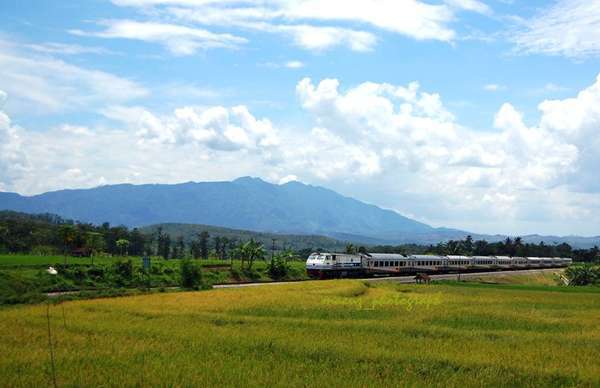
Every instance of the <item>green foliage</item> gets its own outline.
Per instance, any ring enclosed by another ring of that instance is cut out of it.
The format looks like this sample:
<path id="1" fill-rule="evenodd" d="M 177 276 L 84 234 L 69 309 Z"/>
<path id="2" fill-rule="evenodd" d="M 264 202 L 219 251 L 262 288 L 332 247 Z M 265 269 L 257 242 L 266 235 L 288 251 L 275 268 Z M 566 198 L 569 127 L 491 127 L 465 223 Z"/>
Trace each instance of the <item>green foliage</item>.
<path id="1" fill-rule="evenodd" d="M 251 270 L 255 260 L 264 260 L 265 254 L 264 246 L 258 242 L 251 238 L 249 241 L 245 243 L 240 246 L 238 254 L 242 262 L 242 268 L 245 261 L 247 264 L 246 270 Z"/>
<path id="2" fill-rule="evenodd" d="M 306 257 L 312 252 L 317 250 L 340 251 L 345 248 L 346 242 L 323 236 L 313 235 L 302 235 L 280 234 L 233 229 L 215 226 L 194 224 L 166 223 L 155 225 L 142 228 L 142 231 L 147 234 L 154 234 L 160 228 L 163 232 L 169 234 L 172 239 L 182 235 L 184 239 L 192 248 L 197 242 L 197 237 L 200 232 L 207 232 L 212 238 L 211 249 L 214 249 L 217 257 L 221 257 L 223 248 L 226 250 L 225 257 L 232 248 L 232 245 L 237 245 L 235 241 L 247 241 L 252 239 L 258 242 L 264 246 L 271 246 L 272 240 L 276 239 L 279 246 L 291 249 L 297 252 L 303 251 L 301 256 Z M 220 244 L 217 244 L 216 237 L 221 237 Z M 199 253 L 194 257 L 201 257 Z"/>
<path id="3" fill-rule="evenodd" d="M 571 266 L 565 270 L 565 275 L 569 281 L 570 285 L 578 286 L 593 285 L 600 285 L 600 265 L 592 265 L 589 264 L 585 265 L 577 265 Z"/>
<path id="4" fill-rule="evenodd" d="M 291 268 L 287 261 L 293 260 L 295 257 L 292 251 L 288 250 L 278 254 L 273 257 L 268 266 L 268 272 L 270 277 L 275 280 L 279 280 L 283 279 L 288 278 Z"/>
<path id="5" fill-rule="evenodd" d="M 192 260 L 188 259 L 180 260 L 181 287 L 189 289 L 196 289 L 202 285 L 202 271 L 198 263 Z"/>
<path id="6" fill-rule="evenodd" d="M 122 255 L 127 255 L 128 253 L 128 249 L 130 244 L 129 240 L 121 238 L 116 241 L 116 245 L 119 250 L 119 253 Z"/>

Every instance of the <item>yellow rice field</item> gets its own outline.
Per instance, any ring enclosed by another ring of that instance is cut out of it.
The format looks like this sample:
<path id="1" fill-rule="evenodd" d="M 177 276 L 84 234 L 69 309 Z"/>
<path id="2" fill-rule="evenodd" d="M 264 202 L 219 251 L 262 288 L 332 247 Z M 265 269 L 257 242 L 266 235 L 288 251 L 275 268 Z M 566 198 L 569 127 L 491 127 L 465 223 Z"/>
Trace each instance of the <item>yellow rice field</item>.
<path id="1" fill-rule="evenodd" d="M 197 292 L 155 294 L 142 296 L 67 302 L 51 308 L 51 328 L 58 386 L 408 386 L 600 386 L 600 291 L 596 289 L 576 290 L 554 287 L 537 288 L 448 284 L 423 286 L 373 283 L 369 285 L 357 280 L 334 280 Z M 52 385 L 45 304 L 0 310 L 0 385 L 27 387 Z"/>

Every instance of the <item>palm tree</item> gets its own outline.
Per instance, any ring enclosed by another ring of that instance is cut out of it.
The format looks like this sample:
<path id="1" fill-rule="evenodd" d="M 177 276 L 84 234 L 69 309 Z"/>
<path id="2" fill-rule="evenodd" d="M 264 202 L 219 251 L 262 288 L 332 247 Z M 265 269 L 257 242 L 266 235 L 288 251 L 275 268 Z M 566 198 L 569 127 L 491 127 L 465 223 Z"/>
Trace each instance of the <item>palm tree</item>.
<path id="1" fill-rule="evenodd" d="M 120 239 L 116 241 L 116 245 L 118 248 L 120 252 L 121 256 L 123 256 L 124 251 L 127 256 L 128 254 L 128 248 L 130 244 L 130 242 L 126 239 Z"/>

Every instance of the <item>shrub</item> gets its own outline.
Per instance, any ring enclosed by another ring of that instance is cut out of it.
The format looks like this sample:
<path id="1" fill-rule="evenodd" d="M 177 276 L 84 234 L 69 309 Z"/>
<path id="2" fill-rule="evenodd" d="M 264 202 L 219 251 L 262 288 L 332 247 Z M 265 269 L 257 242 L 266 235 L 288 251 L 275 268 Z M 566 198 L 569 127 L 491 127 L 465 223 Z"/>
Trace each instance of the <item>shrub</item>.
<path id="1" fill-rule="evenodd" d="M 129 260 L 125 261 L 118 261 L 114 263 L 114 269 L 115 273 L 125 279 L 130 280 L 132 280 L 131 279 L 133 275 L 133 265 L 132 260 Z"/>
<path id="2" fill-rule="evenodd" d="M 566 270 L 565 275 L 569 280 L 569 284 L 577 286 L 586 285 L 591 285 L 600 284 L 600 266 L 587 264 L 581 265 L 571 266 Z"/>
<path id="3" fill-rule="evenodd" d="M 181 275 L 181 287 L 191 289 L 196 289 L 202 285 L 202 276 L 201 267 L 194 261 L 187 259 L 185 259 L 180 261 Z"/>
<path id="4" fill-rule="evenodd" d="M 271 261 L 268 266 L 268 272 L 270 277 L 275 280 L 279 280 L 287 277 L 291 268 L 283 258 L 279 256 L 275 256 Z"/>

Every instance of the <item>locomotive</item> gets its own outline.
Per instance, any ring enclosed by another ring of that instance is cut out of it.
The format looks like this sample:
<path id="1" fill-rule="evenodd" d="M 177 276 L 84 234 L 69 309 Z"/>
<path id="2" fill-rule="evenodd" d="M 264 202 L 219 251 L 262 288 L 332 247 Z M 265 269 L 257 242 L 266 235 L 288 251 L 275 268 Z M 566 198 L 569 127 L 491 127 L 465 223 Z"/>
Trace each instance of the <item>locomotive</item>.
<path id="1" fill-rule="evenodd" d="M 572 259 L 564 257 L 516 257 L 502 256 L 420 255 L 413 255 L 374 253 L 369 254 L 363 253 L 354 254 L 315 252 L 310 255 L 306 262 L 306 270 L 308 275 L 314 278 L 353 277 L 375 275 L 406 275 L 420 273 L 471 272 L 489 270 L 529 269 L 566 267 L 572 263 Z"/>

